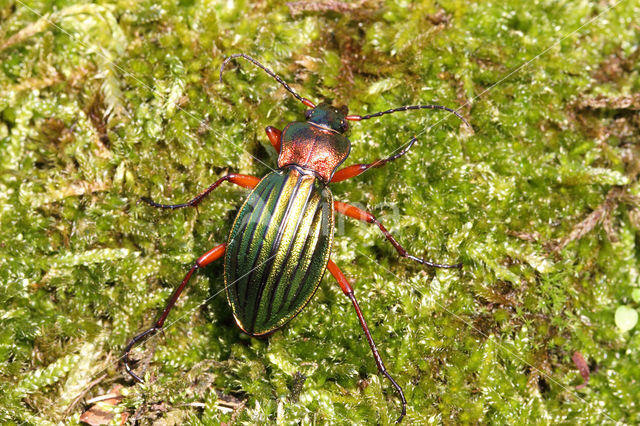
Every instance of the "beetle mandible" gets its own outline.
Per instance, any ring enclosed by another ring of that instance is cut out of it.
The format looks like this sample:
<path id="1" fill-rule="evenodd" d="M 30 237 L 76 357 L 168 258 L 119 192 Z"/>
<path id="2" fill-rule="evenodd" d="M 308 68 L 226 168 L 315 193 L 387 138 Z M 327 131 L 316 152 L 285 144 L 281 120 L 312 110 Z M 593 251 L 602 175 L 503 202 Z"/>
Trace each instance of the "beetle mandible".
<path id="1" fill-rule="evenodd" d="M 243 58 L 265 71 L 297 99 L 310 109 L 305 112 L 306 121 L 289 123 L 282 131 L 270 126 L 266 128 L 268 139 L 278 153 L 278 169 L 261 178 L 232 173 L 222 177 L 187 203 L 171 205 L 157 203 L 148 198 L 140 199 L 155 208 L 172 209 L 196 206 L 223 182 L 227 181 L 252 190 L 237 214 L 226 243 L 221 244 L 199 257 L 169 299 L 165 308 L 153 326 L 132 338 L 125 349 L 123 358 L 126 371 L 138 382 L 144 382 L 129 366 L 129 353 L 133 346 L 161 330 L 169 313 L 195 271 L 224 256 L 224 277 L 227 299 L 238 327 L 252 337 L 267 336 L 282 327 L 299 313 L 312 298 L 326 270 L 330 272 L 352 303 L 372 352 L 379 372 L 389 380 L 398 393 L 402 404 L 402 411 L 397 423 L 405 416 L 407 403 L 402 389 L 386 369 L 365 320 L 349 281 L 330 257 L 334 228 L 334 211 L 356 219 L 376 225 L 401 256 L 431 267 L 446 268 L 461 268 L 462 264 L 449 265 L 433 263 L 409 254 L 371 213 L 340 201 L 334 201 L 328 184 L 356 177 L 371 168 L 380 167 L 406 154 L 416 141 L 415 136 L 398 154 L 366 164 L 357 164 L 338 169 L 350 153 L 350 142 L 344 135 L 348 130 L 348 121 L 360 121 L 401 111 L 423 109 L 440 109 L 453 113 L 469 126 L 466 120 L 455 111 L 440 105 L 410 105 L 367 115 L 348 115 L 347 107 L 335 108 L 327 103 L 316 104 L 298 94 L 274 72 L 246 54 L 234 54 L 225 59 L 220 70 L 220 82 L 226 65 L 235 58 Z"/>

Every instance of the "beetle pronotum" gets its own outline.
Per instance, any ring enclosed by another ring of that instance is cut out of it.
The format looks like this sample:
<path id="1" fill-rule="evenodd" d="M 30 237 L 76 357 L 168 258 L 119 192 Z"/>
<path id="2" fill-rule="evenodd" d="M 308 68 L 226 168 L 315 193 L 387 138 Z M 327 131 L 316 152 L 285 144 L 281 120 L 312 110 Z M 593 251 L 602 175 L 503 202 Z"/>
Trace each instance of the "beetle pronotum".
<path id="1" fill-rule="evenodd" d="M 297 99 L 310 109 L 305 112 L 306 122 L 290 122 L 282 131 L 270 126 L 265 129 L 270 142 L 278 153 L 278 169 L 261 178 L 233 173 L 224 176 L 187 203 L 171 205 L 157 203 L 148 198 L 141 199 L 151 206 L 164 209 L 173 209 L 196 206 L 223 182 L 227 181 L 252 190 L 237 215 L 226 242 L 213 248 L 198 259 L 172 294 L 165 308 L 153 326 L 132 338 L 125 350 L 123 359 L 126 370 L 138 383 L 143 381 L 129 366 L 129 353 L 134 345 L 144 340 L 162 328 L 169 313 L 195 271 L 224 256 L 224 275 L 226 294 L 237 325 L 251 337 L 268 336 L 294 318 L 311 300 L 327 268 L 353 305 L 372 352 L 379 372 L 387 378 L 397 391 L 402 403 L 402 410 L 398 423 L 405 416 L 407 403 L 402 389 L 386 369 L 369 330 L 350 283 L 330 257 L 334 231 L 334 211 L 356 219 L 376 225 L 401 256 L 431 267 L 446 268 L 461 268 L 461 264 L 450 265 L 433 263 L 409 254 L 371 213 L 340 201 L 335 201 L 327 184 L 352 178 L 373 167 L 380 167 L 406 154 L 416 141 L 415 137 L 398 154 L 366 164 L 357 164 L 338 169 L 350 153 L 350 142 L 344 135 L 348 130 L 348 121 L 360 121 L 401 111 L 421 109 L 437 109 L 449 111 L 468 124 L 456 111 L 439 105 L 410 105 L 366 115 L 348 115 L 346 107 L 336 109 L 327 103 L 315 104 L 297 93 L 275 73 L 248 55 L 235 54 L 225 58 L 220 71 L 220 82 L 226 64 L 236 58 L 246 59 L 269 74 Z"/>

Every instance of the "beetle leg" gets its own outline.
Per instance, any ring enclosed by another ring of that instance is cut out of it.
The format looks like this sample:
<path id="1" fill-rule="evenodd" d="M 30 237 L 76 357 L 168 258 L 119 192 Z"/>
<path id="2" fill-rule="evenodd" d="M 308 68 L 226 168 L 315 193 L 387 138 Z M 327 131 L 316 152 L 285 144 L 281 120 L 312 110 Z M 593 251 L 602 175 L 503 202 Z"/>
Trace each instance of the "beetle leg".
<path id="1" fill-rule="evenodd" d="M 279 155 L 281 148 L 281 137 L 282 131 L 281 131 L 276 128 L 271 126 L 267 126 L 265 130 L 270 141 L 270 142 L 277 152 Z"/>
<path id="2" fill-rule="evenodd" d="M 352 205 L 334 200 L 334 206 L 335 210 L 350 217 L 363 221 L 377 225 L 387 239 L 395 248 L 401 257 L 405 257 L 431 267 L 444 268 L 450 269 L 462 267 L 462 263 L 454 264 L 440 264 L 431 262 L 409 254 L 397 241 L 381 223 L 370 213 L 360 209 Z"/>
<path id="3" fill-rule="evenodd" d="M 357 164 L 346 167 L 336 172 L 331 179 L 331 182 L 340 182 L 357 176 L 363 173 L 370 168 L 376 168 L 384 166 L 387 163 L 395 160 L 406 154 L 417 140 L 415 136 L 406 147 L 405 147 L 399 152 L 384 159 L 380 159 L 368 164 Z"/>
<path id="4" fill-rule="evenodd" d="M 329 260 L 327 267 L 329 271 L 337 281 L 345 295 L 351 300 L 373 354 L 379 372 L 389 380 L 398 392 L 402 403 L 402 411 L 400 416 L 397 420 L 398 424 L 406 414 L 406 400 L 402 389 L 399 384 L 395 381 L 387 371 L 382 360 L 375 343 L 372 337 L 350 284 L 345 276 L 335 263 L 331 260 Z"/>
<path id="5" fill-rule="evenodd" d="M 170 205 L 157 203 L 147 197 L 141 197 L 140 200 L 143 201 L 153 207 L 165 209 L 176 209 L 186 207 L 195 207 L 210 193 L 219 186 L 222 182 L 227 181 L 246 188 L 252 189 L 260 182 L 260 178 L 248 175 L 236 174 L 229 174 L 222 177 L 204 191 L 188 202 L 180 204 Z"/>
<path id="6" fill-rule="evenodd" d="M 177 300 L 186 286 L 194 272 L 198 269 L 203 268 L 212 262 L 220 258 L 224 255 L 226 247 L 226 243 L 215 247 L 200 257 L 186 275 L 179 286 L 173 292 L 165 308 L 160 316 L 150 328 L 132 338 L 124 350 L 123 361 L 126 371 L 138 382 L 143 383 L 143 381 L 138 375 L 134 373 L 129 364 L 129 353 L 135 345 L 144 341 L 152 335 L 161 330 L 169 313 L 175 305 Z"/>

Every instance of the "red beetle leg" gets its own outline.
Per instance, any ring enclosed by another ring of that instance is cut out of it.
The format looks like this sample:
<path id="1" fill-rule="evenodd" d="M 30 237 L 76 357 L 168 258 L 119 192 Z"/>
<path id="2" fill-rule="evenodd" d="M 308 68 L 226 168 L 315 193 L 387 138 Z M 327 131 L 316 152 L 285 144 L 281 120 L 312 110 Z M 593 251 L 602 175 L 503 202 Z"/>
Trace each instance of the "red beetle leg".
<path id="1" fill-rule="evenodd" d="M 395 160 L 406 154 L 417 140 L 418 139 L 414 137 L 401 151 L 384 159 L 380 159 L 368 164 L 358 164 L 346 167 L 336 172 L 332 177 L 331 182 L 338 182 L 355 177 L 363 173 L 370 168 L 375 168 L 384 166 L 387 163 Z"/>
<path id="2" fill-rule="evenodd" d="M 267 126 L 265 130 L 270 141 L 270 142 L 277 152 L 279 155 L 281 148 L 281 136 L 282 132 L 276 128 L 271 126 Z"/>
<path id="3" fill-rule="evenodd" d="M 394 247 L 401 257 L 405 257 L 431 267 L 444 268 L 450 269 L 453 268 L 461 268 L 462 264 L 460 263 L 451 265 L 434 263 L 409 254 L 397 241 L 381 223 L 370 213 L 360 209 L 352 205 L 334 200 L 334 207 L 336 211 L 343 214 L 356 219 L 377 225 L 387 239 Z"/>
<path id="4" fill-rule="evenodd" d="M 134 373 L 129 364 L 129 353 L 133 346 L 146 340 L 162 328 L 169 313 L 175 305 L 177 300 L 186 286 L 194 272 L 199 268 L 203 268 L 212 262 L 220 258 L 224 255 L 226 248 L 226 243 L 215 247 L 200 257 L 186 275 L 179 286 L 173 292 L 165 308 L 160 316 L 150 328 L 132 338 L 126 347 L 124 352 L 123 361 L 126 371 L 138 382 L 143 383 L 142 379 Z"/>
<path id="5" fill-rule="evenodd" d="M 351 301 L 355 310 L 372 352 L 379 372 L 389 380 L 398 392 L 402 403 L 402 410 L 401 415 L 397 422 L 400 422 L 406 413 L 406 400 L 402 389 L 387 371 L 374 341 L 369 330 L 352 288 L 346 277 L 333 261 L 329 260 L 327 267 L 329 271 L 340 285 L 344 293 Z"/>
<path id="6" fill-rule="evenodd" d="M 147 197 L 141 197 L 141 200 L 153 207 L 165 209 L 176 209 L 186 207 L 195 207 L 210 193 L 219 186 L 222 182 L 227 181 L 246 188 L 252 189 L 260 182 L 260 178 L 248 175 L 236 174 L 229 174 L 222 177 L 204 191 L 188 202 L 180 204 L 170 205 L 157 203 Z"/>

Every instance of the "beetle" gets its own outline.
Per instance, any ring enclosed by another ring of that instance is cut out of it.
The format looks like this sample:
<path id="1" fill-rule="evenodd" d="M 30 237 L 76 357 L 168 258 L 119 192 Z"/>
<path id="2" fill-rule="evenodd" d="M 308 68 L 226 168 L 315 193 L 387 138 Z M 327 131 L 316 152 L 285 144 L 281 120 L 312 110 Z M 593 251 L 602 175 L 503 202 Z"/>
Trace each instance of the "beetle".
<path id="1" fill-rule="evenodd" d="M 252 337 L 266 337 L 282 327 L 296 316 L 312 298 L 326 270 L 335 278 L 345 295 L 350 299 L 372 352 L 379 372 L 390 381 L 400 397 L 402 408 L 398 423 L 405 416 L 407 403 L 402 389 L 386 369 L 360 308 L 351 285 L 343 273 L 330 258 L 334 229 L 334 212 L 376 225 L 401 256 L 427 266 L 441 268 L 461 268 L 462 264 L 437 264 L 409 254 L 374 215 L 349 204 L 334 200 L 328 184 L 353 178 L 372 168 L 378 168 L 405 155 L 416 141 L 416 136 L 397 154 L 365 164 L 357 164 L 338 169 L 350 153 L 351 144 L 345 135 L 349 128 L 348 122 L 365 120 L 396 112 L 421 109 L 438 109 L 452 112 L 467 125 L 467 121 L 454 110 L 438 105 L 410 105 L 366 115 L 349 115 L 346 107 L 336 108 L 327 103 L 316 104 L 298 94 L 278 75 L 248 55 L 240 53 L 225 58 L 220 70 L 220 82 L 226 65 L 236 58 L 245 59 L 266 72 L 309 109 L 305 113 L 305 121 L 288 123 L 282 131 L 270 126 L 266 130 L 269 141 L 278 153 L 278 168 L 262 178 L 232 173 L 223 176 L 190 201 L 180 204 L 161 204 L 145 197 L 140 199 L 152 207 L 163 209 L 176 209 L 196 206 L 223 182 L 229 182 L 252 190 L 237 214 L 226 242 L 211 249 L 199 258 L 170 297 L 162 313 L 151 327 L 131 339 L 124 351 L 123 360 L 126 371 L 138 382 L 144 382 L 130 367 L 129 354 L 133 347 L 162 329 L 166 319 L 194 272 L 223 257 L 225 290 L 235 321 L 240 329 Z"/>

